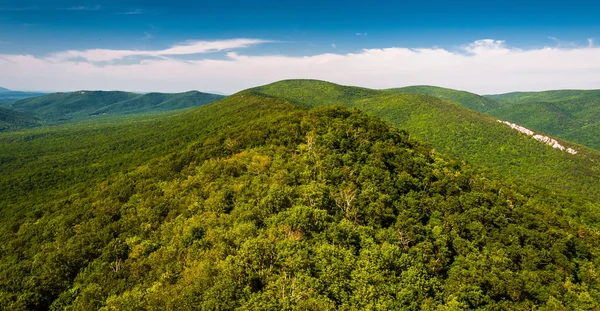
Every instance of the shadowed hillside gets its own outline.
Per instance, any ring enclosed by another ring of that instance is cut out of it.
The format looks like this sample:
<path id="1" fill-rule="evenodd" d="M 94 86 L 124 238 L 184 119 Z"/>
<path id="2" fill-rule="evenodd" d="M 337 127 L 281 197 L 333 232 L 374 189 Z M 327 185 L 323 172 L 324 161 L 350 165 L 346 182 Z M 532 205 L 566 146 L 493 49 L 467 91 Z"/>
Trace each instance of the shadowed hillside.
<path id="1" fill-rule="evenodd" d="M 28 115 L 21 113 L 8 109 L 0 107 L 0 131 L 21 128 L 31 127 L 39 125 L 39 121 L 36 119 L 28 116 Z"/>

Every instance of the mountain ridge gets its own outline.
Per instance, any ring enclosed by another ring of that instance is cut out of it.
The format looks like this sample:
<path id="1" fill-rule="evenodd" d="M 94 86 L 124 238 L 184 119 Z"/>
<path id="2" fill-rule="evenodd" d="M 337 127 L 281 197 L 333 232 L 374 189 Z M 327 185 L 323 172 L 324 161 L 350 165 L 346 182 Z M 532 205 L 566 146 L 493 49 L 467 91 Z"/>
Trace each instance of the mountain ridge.
<path id="1" fill-rule="evenodd" d="M 73 92 L 60 92 L 22 100 L 6 105 L 4 107 L 17 111 L 35 116 L 45 122 L 51 123 L 75 120 L 80 120 L 100 115 L 120 115 L 159 111 L 166 111 L 200 106 L 223 98 L 223 96 L 193 91 L 182 93 L 156 93 L 142 94 L 119 91 L 95 91 L 82 90 Z M 161 97 L 157 102 L 150 97 Z"/>
<path id="2" fill-rule="evenodd" d="M 380 91 L 337 85 L 329 82 L 312 80 L 286 80 L 251 89 L 258 93 L 282 98 L 306 107 L 342 105 L 351 108 L 358 108 L 367 113 L 379 117 L 397 127 L 406 130 L 420 140 L 430 144 L 439 151 L 512 176 L 582 194 L 600 198 L 600 190 L 593 189 L 600 186 L 600 152 L 554 137 L 566 148 L 577 150 L 578 155 L 571 155 L 547 145 L 498 122 L 496 117 L 474 111 L 455 103 L 425 95 Z M 367 93 L 366 97 L 358 96 Z"/>
<path id="3" fill-rule="evenodd" d="M 440 99 L 458 103 L 470 109 L 484 113 L 502 107 L 502 103 L 493 99 L 470 92 L 435 86 L 423 85 L 418 85 L 414 86 L 410 86 L 398 88 L 386 89 L 386 91 L 404 93 L 409 93 L 433 96 Z"/>
<path id="4" fill-rule="evenodd" d="M 514 92 L 501 94 L 481 96 L 473 93 L 442 88 L 442 93 L 439 87 L 423 86 L 425 87 L 413 87 L 394 89 L 400 91 L 418 94 L 429 95 L 454 102 L 477 111 L 491 115 L 499 119 L 514 123 L 592 148 L 600 151 L 600 138 L 596 134 L 600 129 L 600 90 L 555 90 L 535 92 Z M 475 104 L 483 97 L 496 104 L 492 109 L 482 108 Z"/>
<path id="5" fill-rule="evenodd" d="M 597 134 L 600 127 L 600 90 L 554 90 L 539 92 L 517 92 L 488 96 L 504 103 L 504 107 L 491 111 L 492 115 L 520 123 L 525 126 L 585 145 L 600 151 L 600 138 Z"/>

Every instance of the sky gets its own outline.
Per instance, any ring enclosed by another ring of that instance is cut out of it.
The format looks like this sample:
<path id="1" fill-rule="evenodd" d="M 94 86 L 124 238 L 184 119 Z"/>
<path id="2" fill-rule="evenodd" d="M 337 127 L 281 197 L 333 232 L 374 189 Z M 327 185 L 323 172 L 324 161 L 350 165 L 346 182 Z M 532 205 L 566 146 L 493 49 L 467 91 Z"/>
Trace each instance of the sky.
<path id="1" fill-rule="evenodd" d="M 376 0 L 315 1 L 267 0 L 239 1 L 73 0 L 0 0 L 0 86 L 15 90 L 51 91 L 108 90 L 177 92 L 195 89 L 229 94 L 251 87 L 284 79 L 309 78 L 373 88 L 385 88 L 424 84 L 455 88 L 483 94 L 554 89 L 600 89 L 600 1 L 582 0 L 561 1 L 467 0 L 382 1 Z"/>

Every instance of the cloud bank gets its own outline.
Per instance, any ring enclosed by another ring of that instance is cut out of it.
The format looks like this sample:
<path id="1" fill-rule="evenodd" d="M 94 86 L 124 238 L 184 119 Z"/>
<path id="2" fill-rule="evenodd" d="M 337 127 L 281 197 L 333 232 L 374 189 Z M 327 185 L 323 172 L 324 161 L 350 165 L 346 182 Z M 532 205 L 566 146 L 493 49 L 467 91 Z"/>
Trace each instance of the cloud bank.
<path id="1" fill-rule="evenodd" d="M 82 89 L 177 92 L 194 89 L 201 90 L 215 90 L 231 93 L 247 88 L 284 79 L 301 78 L 321 79 L 343 84 L 377 88 L 385 88 L 423 84 L 443 86 L 487 94 L 523 90 L 563 89 L 567 88 L 586 89 L 600 88 L 600 48 L 594 46 L 593 42 L 584 47 L 547 47 L 527 50 L 512 48 L 502 41 L 494 40 L 481 40 L 465 45 L 455 51 L 439 48 L 422 48 L 414 49 L 399 47 L 380 49 L 365 49 L 352 53 L 340 54 L 334 53 L 297 57 L 278 55 L 248 56 L 239 51 L 268 41 L 257 39 L 233 39 L 218 41 L 190 41 L 163 50 L 147 51 L 102 49 L 81 51 L 63 51 L 44 57 L 25 55 L 0 54 L 0 85 L 12 89 L 23 90 L 70 91 Z M 216 51 L 226 52 L 226 58 L 217 60 L 207 58 L 203 54 Z M 194 60 L 178 60 L 181 55 L 196 55 Z M 117 61 L 129 58 L 127 65 Z"/>

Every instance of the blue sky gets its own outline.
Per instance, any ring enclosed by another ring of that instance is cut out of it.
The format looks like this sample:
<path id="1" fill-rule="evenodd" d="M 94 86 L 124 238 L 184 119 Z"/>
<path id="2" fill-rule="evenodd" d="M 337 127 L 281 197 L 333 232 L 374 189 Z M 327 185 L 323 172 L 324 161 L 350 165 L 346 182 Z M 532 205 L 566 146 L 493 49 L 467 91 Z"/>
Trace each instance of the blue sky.
<path id="1" fill-rule="evenodd" d="M 361 52 L 365 49 L 408 48 L 440 48 L 450 52 L 464 51 L 464 46 L 483 39 L 501 40 L 512 49 L 533 50 L 549 47 L 564 49 L 586 48 L 592 46 L 595 38 L 600 38 L 600 23 L 596 14 L 600 11 L 600 2 L 587 0 L 556 1 L 552 0 L 540 1 L 362 1 L 357 0 L 335 1 L 291 1 L 287 0 L 275 1 L 258 0 L 252 1 L 143 1 L 135 0 L 65 1 L 0 0 L 0 55 L 9 55 L 5 59 L 20 55 L 26 55 L 41 59 L 53 54 L 73 50 L 161 50 L 195 41 L 212 42 L 242 38 L 257 39 L 260 43 L 204 51 L 199 59 L 195 53 L 177 55 L 179 61 L 206 59 L 227 60 L 230 50 L 248 56 L 267 56 L 307 57 L 328 54 L 344 55 Z M 9 76 L 0 74 L 0 83 L 11 84 L 13 88 L 45 88 L 41 85 L 24 86 L 25 77 L 18 77 L 24 82 L 12 83 Z M 129 56 L 122 59 L 112 59 L 94 66 L 125 65 L 140 61 Z M 475 88 L 465 84 L 464 89 Z M 236 88 L 225 87 L 229 92 Z"/>
<path id="2" fill-rule="evenodd" d="M 438 46 L 452 48 L 457 45 L 483 38 L 493 38 L 508 41 L 514 46 L 531 47 L 553 44 L 551 37 L 567 42 L 582 43 L 600 33 L 600 23 L 597 15 L 600 10 L 600 1 L 567 1 L 480 1 L 361 1 L 357 0 L 329 1 L 306 0 L 302 1 L 235 1 L 63 1 L 0 0 L 0 39 L 4 44 L 0 47 L 3 52 L 41 54 L 63 49 L 116 48 L 161 48 L 186 40 L 202 40 L 247 37 L 281 41 L 277 45 L 262 46 L 260 50 L 288 53 L 318 53 L 330 51 L 335 47 L 348 51 L 365 48 L 377 48 L 393 46 L 420 47 Z"/>

